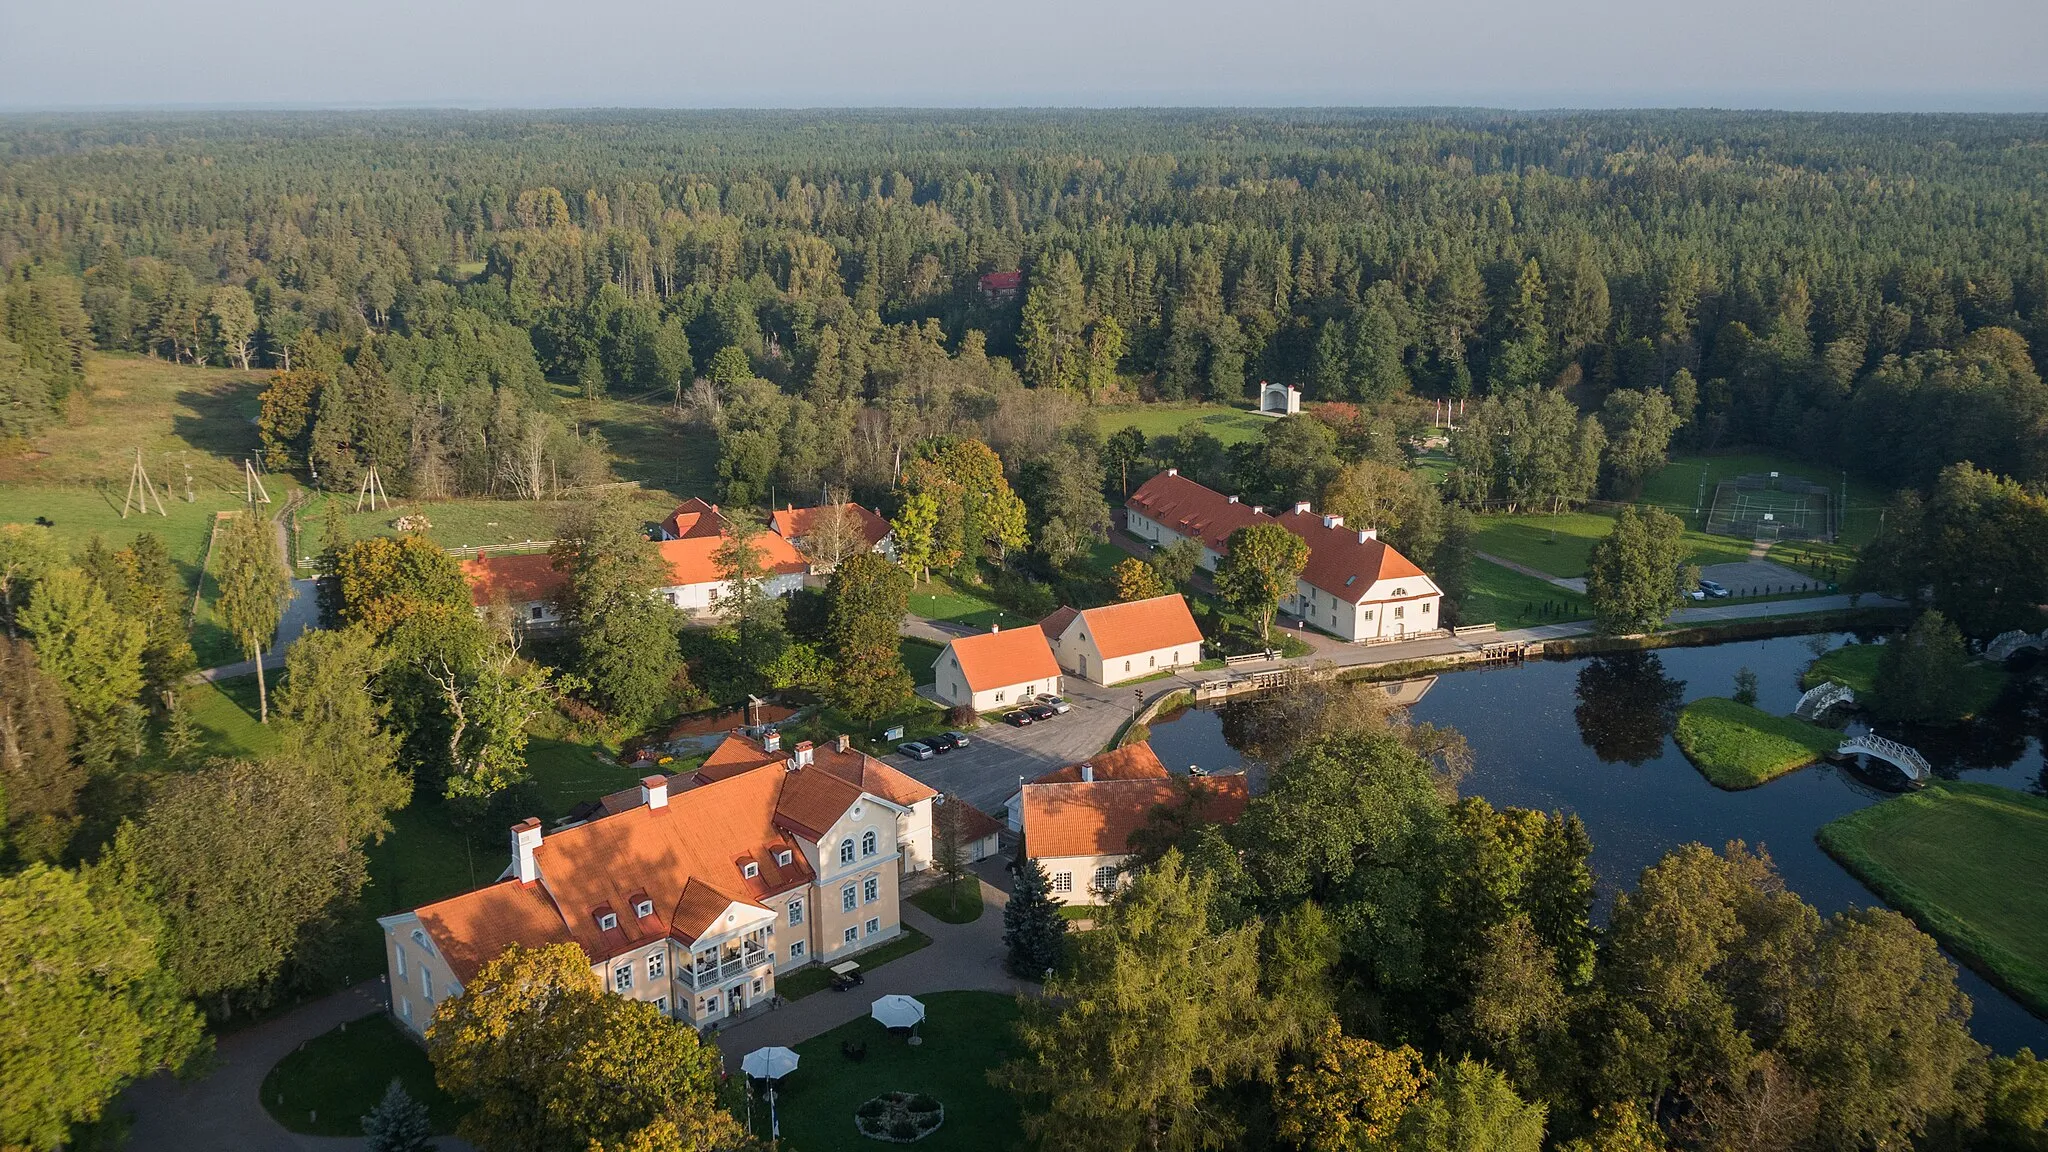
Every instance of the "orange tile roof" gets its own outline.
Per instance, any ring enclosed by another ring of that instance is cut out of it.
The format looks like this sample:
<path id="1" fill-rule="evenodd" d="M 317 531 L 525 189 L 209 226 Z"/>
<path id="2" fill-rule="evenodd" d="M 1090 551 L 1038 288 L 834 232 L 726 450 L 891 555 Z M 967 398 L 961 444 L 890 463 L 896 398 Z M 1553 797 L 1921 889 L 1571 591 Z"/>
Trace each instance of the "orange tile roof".
<path id="1" fill-rule="evenodd" d="M 1035 626 L 954 638 L 949 644 L 971 691 L 979 691 L 1032 681 L 1046 681 L 1058 676 L 1060 671 L 1043 631 Z"/>
<path id="2" fill-rule="evenodd" d="M 508 603 L 517 605 L 550 598 L 567 583 L 567 574 L 554 568 L 552 557 L 546 553 L 485 555 L 481 551 L 476 557 L 462 562 L 461 569 L 471 591 L 473 604 L 480 607 L 489 605 L 500 593 Z"/>
<path id="3" fill-rule="evenodd" d="M 1206 823 L 1233 823 L 1241 816 L 1250 798 L 1246 778 L 1240 775 L 1177 779 L 1128 779 L 1027 785 L 1022 789 L 1021 811 L 1026 850 L 1032 858 L 1114 856 L 1128 853 L 1130 836 L 1145 825 L 1156 807 L 1179 804 L 1192 787 L 1197 803 L 1196 819 Z"/>
<path id="4" fill-rule="evenodd" d="M 1225 553 L 1227 538 L 1239 528 L 1272 521 L 1270 517 L 1170 470 L 1153 475 L 1127 499 L 1126 507 L 1184 536 L 1196 538 L 1217 553 Z"/>
<path id="5" fill-rule="evenodd" d="M 959 803 L 962 810 L 961 825 L 961 837 L 964 843 L 969 843 L 993 835 L 999 835 L 1005 826 L 1001 822 L 963 801 Z"/>
<path id="6" fill-rule="evenodd" d="M 1279 518 L 1280 523 L 1306 542 L 1311 552 L 1301 580 L 1351 604 L 1360 601 L 1375 582 L 1382 579 L 1427 578 L 1420 568 L 1381 539 L 1360 540 L 1358 528 L 1325 525 L 1323 515 L 1295 510 Z M 1418 587 L 1412 591 L 1420 593 L 1435 590 Z"/>
<path id="7" fill-rule="evenodd" d="M 833 741 L 812 748 L 812 767 L 849 783 L 867 793 L 907 807 L 939 793 L 902 772 L 854 748 L 841 753 Z M 764 752 L 756 739 L 735 732 L 717 746 L 695 772 L 700 781 L 720 780 L 771 765 L 782 766 L 798 752 L 787 742 L 779 752 Z"/>
<path id="8" fill-rule="evenodd" d="M 479 969 L 513 944 L 534 948 L 574 941 L 546 889 L 538 884 L 525 885 L 512 878 L 422 907 L 415 911 L 456 978 L 467 985 Z"/>
<path id="9" fill-rule="evenodd" d="M 1168 779 L 1170 774 L 1147 741 L 1140 740 L 1116 749 L 1099 753 L 1085 761 L 1068 765 L 1035 778 L 1031 784 L 1078 782 L 1082 780 L 1082 763 L 1090 765 L 1095 780 L 1141 779 Z"/>
<path id="10" fill-rule="evenodd" d="M 820 513 L 832 505 L 802 508 L 787 508 L 771 512 L 771 526 L 779 535 L 793 540 L 810 534 L 812 525 Z M 863 537 L 870 548 L 880 543 L 891 531 L 888 522 L 876 512 L 851 502 L 837 506 L 851 509 L 859 522 Z"/>
<path id="11" fill-rule="evenodd" d="M 1202 636 L 1181 594 L 1170 595 L 1082 610 L 1076 614 L 1090 634 L 1102 658 L 1109 659 L 1185 644 L 1200 644 Z M 1051 625 L 1061 613 L 1056 613 L 1044 623 Z M 1059 635 L 1048 628 L 1048 634 Z"/>
<path id="12" fill-rule="evenodd" d="M 722 582 L 724 577 L 713 557 L 721 542 L 721 537 L 714 535 L 697 535 L 660 542 L 655 546 L 671 571 L 674 585 L 681 586 Z M 794 574 L 808 571 L 808 564 L 789 542 L 776 534 L 764 530 L 754 537 L 754 545 L 760 551 L 765 570 L 770 574 Z"/>
<path id="13" fill-rule="evenodd" d="M 780 777 L 782 784 L 773 815 L 777 826 L 794 832 L 815 843 L 853 806 L 863 793 L 859 786 L 827 773 L 803 770 L 783 773 L 752 772 L 731 779 L 736 781 Z"/>

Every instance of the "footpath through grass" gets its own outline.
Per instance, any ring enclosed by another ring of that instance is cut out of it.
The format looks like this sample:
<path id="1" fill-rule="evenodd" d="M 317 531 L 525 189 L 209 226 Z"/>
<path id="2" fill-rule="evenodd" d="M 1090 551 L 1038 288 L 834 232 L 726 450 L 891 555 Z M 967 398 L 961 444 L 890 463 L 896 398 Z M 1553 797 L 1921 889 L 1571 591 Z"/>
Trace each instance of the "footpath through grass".
<path id="1" fill-rule="evenodd" d="M 1820 845 L 1868 886 L 2037 1013 L 2048 1013 L 2048 885 L 2040 881 L 2048 872 L 2048 799 L 1984 783 L 1937 782 L 1923 791 L 1897 797 L 1835 819 L 1816 833 Z"/>
<path id="2" fill-rule="evenodd" d="M 804 1152 L 843 1152 L 884 1146 L 856 1135 L 853 1114 L 864 1102 L 889 1091 L 925 1093 L 940 1101 L 946 1115 L 942 1126 L 915 1145 L 921 1152 L 1004 1152 L 1022 1147 L 1018 1105 L 1009 1093 L 988 1083 L 988 1072 L 1020 1052 L 1014 1026 L 1020 1012 L 1015 997 L 989 992 L 957 991 L 920 996 L 928 1015 L 917 1031 L 922 1043 L 912 1047 L 902 1033 L 891 1033 L 866 1016 L 796 1046 L 802 1066 L 779 1083 L 777 1107 L 786 1146 Z M 755 1131 L 766 1131 L 768 1115 L 765 1101 L 754 1104 Z M 865 1058 L 855 1062 L 841 1052 L 843 1044 L 865 1045 Z"/>
<path id="3" fill-rule="evenodd" d="M 1707 697 L 1687 705 L 1680 713 L 1675 734 L 1676 742 L 1690 760 L 1717 787 L 1734 790 L 1753 787 L 1812 762 L 1839 746 L 1839 732 L 1795 718 L 1777 716 L 1727 698 Z"/>
<path id="4" fill-rule="evenodd" d="M 361 1117 L 378 1105 L 392 1079 L 397 1078 L 411 1097 L 427 1106 L 434 1133 L 451 1134 L 465 1109 L 437 1086 L 427 1054 L 387 1015 L 380 1013 L 342 1025 L 285 1056 L 265 1077 L 260 1092 L 262 1103 L 273 1119 L 292 1132 L 314 1136 L 361 1137 Z"/>

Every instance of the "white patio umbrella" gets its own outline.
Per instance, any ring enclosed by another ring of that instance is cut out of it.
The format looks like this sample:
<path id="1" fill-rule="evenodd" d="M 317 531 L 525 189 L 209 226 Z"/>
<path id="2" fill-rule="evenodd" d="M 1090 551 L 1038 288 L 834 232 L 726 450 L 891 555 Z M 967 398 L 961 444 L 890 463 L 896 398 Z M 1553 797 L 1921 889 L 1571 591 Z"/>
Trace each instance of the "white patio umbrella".
<path id="1" fill-rule="evenodd" d="M 760 1048 L 743 1056 L 742 1067 L 746 1075 L 757 1079 L 776 1080 L 796 1070 L 800 1060 L 800 1056 L 789 1048 L 776 1046 Z"/>
<path id="2" fill-rule="evenodd" d="M 905 995 L 888 995 L 875 1000 L 871 1007 L 871 1017 L 888 1028 L 906 1028 L 913 1027 L 925 1018 L 925 1006 L 915 998 Z"/>

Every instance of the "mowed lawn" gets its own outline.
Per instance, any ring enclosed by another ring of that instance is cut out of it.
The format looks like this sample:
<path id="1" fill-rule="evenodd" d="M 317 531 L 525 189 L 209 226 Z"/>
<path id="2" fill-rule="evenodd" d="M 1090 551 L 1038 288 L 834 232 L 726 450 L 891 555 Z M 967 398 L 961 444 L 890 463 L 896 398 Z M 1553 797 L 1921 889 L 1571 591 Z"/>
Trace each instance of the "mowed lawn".
<path id="1" fill-rule="evenodd" d="M 1539 579 L 1481 560 L 1473 560 L 1470 574 L 1470 593 L 1461 608 L 1460 622 L 1464 624 L 1494 623 L 1505 630 L 1539 624 L 1588 619 L 1592 616 L 1591 606 L 1584 596 Z"/>
<path id="2" fill-rule="evenodd" d="M 934 577 L 930 582 L 914 585 L 908 606 L 911 614 L 922 618 L 961 625 L 976 631 L 987 631 L 991 625 L 1013 627 L 1035 623 L 1018 616 L 968 590 L 959 587 L 943 577 Z"/>
<path id="3" fill-rule="evenodd" d="M 1839 500 L 1845 476 L 1840 469 L 1814 463 L 1810 458 L 1754 451 L 1705 454 L 1675 454 L 1671 463 L 1647 479 L 1638 502 L 1657 505 L 1685 519 L 1689 528 L 1698 529 L 1720 481 L 1743 475 L 1767 474 L 1773 471 L 1827 487 Z M 1851 475 L 1847 477 L 1847 500 L 1841 522 L 1841 542 L 1857 548 L 1869 542 L 1879 529 L 1880 514 L 1890 494 L 1886 487 Z"/>
<path id="4" fill-rule="evenodd" d="M 1261 437 L 1274 418 L 1260 415 L 1248 409 L 1208 403 L 1151 403 L 1098 409 L 1096 415 L 1097 429 L 1106 437 L 1126 427 L 1136 426 L 1150 440 L 1178 433 L 1182 428 L 1193 425 L 1215 437 L 1226 446 Z"/>
<path id="5" fill-rule="evenodd" d="M 1587 573 L 1592 547 L 1611 532 L 1615 517 L 1605 512 L 1583 511 L 1552 515 L 1542 514 L 1494 515 L 1477 518 L 1477 547 L 1480 551 L 1563 578 L 1582 577 Z M 1750 541 L 1687 530 L 1688 563 L 1703 565 L 1744 561 L 1752 545 Z"/>
<path id="6" fill-rule="evenodd" d="M 1020 1053 L 1014 1025 L 1020 1012 L 1014 997 L 990 992 L 944 992 L 920 996 L 928 1015 L 917 1031 L 923 1042 L 915 1047 L 866 1016 L 796 1046 L 802 1065 L 779 1084 L 777 1106 L 784 1143 L 799 1152 L 856 1152 L 888 1146 L 860 1136 L 855 1129 L 854 1113 L 865 1101 L 892 1090 L 933 1096 L 945 1107 L 944 1125 L 914 1145 L 923 1152 L 1005 1152 L 1023 1147 L 1017 1102 L 1009 1093 L 988 1083 L 988 1071 Z M 766 1132 L 769 1112 L 764 1100 L 753 1104 L 755 1132 Z M 865 1058 L 857 1063 L 842 1054 L 841 1043 L 866 1044 Z M 739 1053 L 728 1054 L 735 1068 Z"/>
<path id="7" fill-rule="evenodd" d="M 1885 801 L 1838 818 L 1818 830 L 1819 844 L 1877 893 L 2038 1012 L 2048 1012 L 2048 885 L 2039 881 L 2048 871 L 2048 799 L 1982 783 L 1938 782 L 1925 790 Z"/>
<path id="8" fill-rule="evenodd" d="M 427 1105 L 432 1129 L 439 1134 L 451 1133 L 463 1112 L 462 1106 L 438 1087 L 425 1050 L 401 1031 L 401 1026 L 387 1015 L 377 1014 L 345 1024 L 306 1043 L 289 1054 L 268 1072 L 261 1087 L 261 1101 L 270 1115 L 288 1130 L 302 1134 L 333 1137 L 362 1136 L 361 1117 L 378 1105 L 392 1079 L 398 1080 L 413 1099 Z"/>
<path id="9" fill-rule="evenodd" d="M 1717 787 L 1734 790 L 1753 787 L 1811 763 L 1840 745 L 1840 732 L 1794 718 L 1777 716 L 1727 698 L 1709 697 L 1692 702 L 1680 712 L 1674 740 L 1689 759 Z"/>

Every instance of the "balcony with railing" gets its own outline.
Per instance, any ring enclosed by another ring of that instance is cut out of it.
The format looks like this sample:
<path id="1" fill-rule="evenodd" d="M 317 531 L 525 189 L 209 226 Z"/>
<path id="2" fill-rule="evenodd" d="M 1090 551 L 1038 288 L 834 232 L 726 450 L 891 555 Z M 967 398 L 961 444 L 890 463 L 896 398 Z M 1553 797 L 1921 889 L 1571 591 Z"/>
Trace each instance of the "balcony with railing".
<path id="1" fill-rule="evenodd" d="M 726 980 L 769 965 L 769 953 L 760 941 L 750 939 L 738 945 L 715 952 L 696 953 L 690 966 L 677 969 L 677 981 L 694 990 L 712 988 Z"/>

